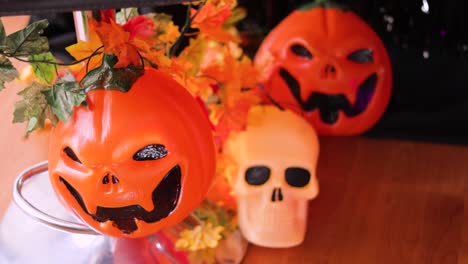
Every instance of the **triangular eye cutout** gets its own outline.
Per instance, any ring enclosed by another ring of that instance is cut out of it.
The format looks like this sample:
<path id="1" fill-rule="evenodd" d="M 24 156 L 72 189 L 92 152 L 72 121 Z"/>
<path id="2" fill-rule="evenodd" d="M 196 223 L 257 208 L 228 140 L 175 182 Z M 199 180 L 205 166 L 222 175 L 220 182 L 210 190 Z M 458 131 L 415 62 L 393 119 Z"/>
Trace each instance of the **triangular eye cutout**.
<path id="1" fill-rule="evenodd" d="M 349 54 L 347 58 L 351 61 L 358 63 L 369 63 L 373 62 L 373 51 L 370 49 L 359 49 Z"/>
<path id="2" fill-rule="evenodd" d="M 151 144 L 144 147 L 139 150 L 133 155 L 133 159 L 137 161 L 154 160 L 160 159 L 165 157 L 168 153 L 168 151 L 164 145 L 160 144 Z"/>
<path id="3" fill-rule="evenodd" d="M 311 59 L 313 58 L 313 54 L 304 46 L 300 44 L 295 44 L 290 47 L 292 48 L 290 48 L 293 53 L 298 56 L 307 59 Z"/>
<path id="4" fill-rule="evenodd" d="M 82 164 L 82 163 L 74 152 L 70 147 L 65 147 L 67 148 L 64 148 L 63 152 L 71 159 L 76 162 Z"/>

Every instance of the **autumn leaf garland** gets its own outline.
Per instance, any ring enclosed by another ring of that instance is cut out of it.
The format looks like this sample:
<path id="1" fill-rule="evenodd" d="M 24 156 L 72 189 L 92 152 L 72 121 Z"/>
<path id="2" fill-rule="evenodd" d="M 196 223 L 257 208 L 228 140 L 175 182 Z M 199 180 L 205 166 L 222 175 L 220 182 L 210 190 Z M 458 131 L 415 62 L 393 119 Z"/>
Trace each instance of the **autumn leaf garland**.
<path id="1" fill-rule="evenodd" d="M 2 56 L 0 56 L 0 91 L 4 89 L 5 87 L 5 83 L 9 82 L 13 80 L 18 77 L 18 71 L 13 66 L 11 62 L 6 57 Z"/>
<path id="2" fill-rule="evenodd" d="M 40 21 L 6 37 L 2 25 L 0 29 L 0 89 L 19 74 L 8 59 L 15 58 L 29 62 L 32 66 L 36 81 L 19 94 L 24 99 L 17 103 L 13 122 L 28 122 L 27 133 L 44 126 L 48 119 L 53 125 L 59 120 L 66 122 L 71 115 L 75 107 L 86 103 L 86 92 L 95 89 L 114 89 L 126 92 L 139 76 L 143 74 L 143 66 L 155 67 L 169 74 L 204 104 L 215 131 L 216 140 L 220 145 L 231 131 L 241 130 L 245 127 L 246 115 L 250 106 L 259 103 L 259 97 L 255 90 L 256 83 L 259 72 L 248 57 L 244 55 L 240 46 L 235 23 L 245 15 L 234 0 L 208 0 L 187 5 L 187 22 L 181 29 L 174 24 L 170 15 L 156 13 L 139 15 L 136 9 L 123 9 L 115 15 L 110 12 L 105 13 L 101 21 L 92 20 L 89 24 L 89 35 L 87 41 L 81 41 L 65 49 L 77 60 L 69 65 L 58 63 L 48 51 L 48 41 L 41 34 L 48 25 L 47 21 Z M 190 37 L 189 44 L 173 57 L 172 53 L 184 37 Z M 64 79 L 57 73 L 69 71 L 73 74 Z M 59 66 L 67 66 L 66 70 L 60 70 Z M 186 36 L 189 28 L 191 33 Z"/>
<path id="3" fill-rule="evenodd" d="M 67 90 L 62 91 L 61 86 L 64 81 L 57 77 L 57 64 L 51 53 L 49 53 L 49 46 L 47 38 L 42 35 L 43 31 L 48 25 L 47 20 L 40 20 L 29 25 L 25 28 L 7 36 L 4 29 L 3 25 L 0 20 L 0 90 L 4 89 L 5 83 L 13 80 L 18 77 L 18 71 L 14 67 L 10 60 L 15 59 L 22 61 L 30 62 L 34 73 L 37 80 L 18 93 L 23 99 L 16 103 L 13 118 L 13 122 L 27 122 L 26 134 L 45 125 L 46 120 L 50 120 L 53 124 L 57 122 L 57 118 L 66 118 L 73 110 L 74 106 L 82 103 L 85 98 L 79 91 L 75 97 L 75 91 Z M 60 101 L 61 95 L 65 94 L 67 102 Z"/>
<path id="4" fill-rule="evenodd" d="M 197 3 L 193 2 L 187 5 L 187 21 L 181 28 L 173 23 L 171 15 L 156 13 L 139 15 L 137 9 L 131 8 L 123 9 L 115 15 L 111 12 L 104 12 L 101 21 L 92 20 L 89 24 L 88 41 L 81 41 L 65 49 L 77 60 L 70 64 L 58 63 L 49 51 L 47 38 L 42 36 L 42 32 L 48 25 L 47 21 L 38 21 L 19 31 L 7 36 L 0 21 L 0 90 L 4 88 L 4 84 L 18 77 L 18 73 L 9 59 L 14 58 L 30 63 L 35 80 L 18 94 L 23 99 L 15 104 L 13 122 L 27 122 L 27 133 L 44 126 L 49 121 L 53 126 L 59 121 L 65 122 L 71 117 L 76 106 L 86 105 L 86 93 L 98 89 L 107 89 L 127 92 L 135 81 L 143 74 L 145 67 L 154 67 L 168 74 L 188 90 L 204 109 L 211 123 L 218 151 L 230 133 L 243 130 L 246 125 L 249 108 L 261 102 L 256 87 L 265 70 L 270 68 L 271 60 L 265 60 L 260 69 L 255 68 L 250 58 L 243 53 L 235 23 L 245 16 L 245 11 L 238 7 L 235 0 L 205 0 Z M 198 208 L 194 214 L 203 224 L 182 233 L 177 245 L 181 249 L 191 251 L 192 255 L 206 254 L 208 262 L 214 261 L 213 247 L 217 246 L 218 241 L 237 228 L 233 212 L 224 210 L 215 199 L 213 204 L 209 203 Z M 218 162 L 218 175 L 222 178 L 231 164 L 227 162 Z M 188 45 L 182 47 L 183 38 L 189 38 Z M 222 161 L 223 157 L 219 151 L 218 161 Z"/>

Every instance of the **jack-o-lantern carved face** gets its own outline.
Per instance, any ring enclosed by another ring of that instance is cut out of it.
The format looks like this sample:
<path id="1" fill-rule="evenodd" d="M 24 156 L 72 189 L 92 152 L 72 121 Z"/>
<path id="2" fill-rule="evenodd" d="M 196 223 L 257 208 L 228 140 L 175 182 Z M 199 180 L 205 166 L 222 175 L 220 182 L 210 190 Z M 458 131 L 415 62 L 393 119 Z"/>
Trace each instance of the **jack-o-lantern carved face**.
<path id="1" fill-rule="evenodd" d="M 391 65 L 385 49 L 380 39 L 366 23 L 353 13 L 335 8 L 316 7 L 308 9 L 296 10 L 283 20 L 265 39 L 256 56 L 256 63 L 260 65 L 268 56 L 273 56 L 274 66 L 264 84 L 266 90 L 272 98 L 284 107 L 291 109 L 304 116 L 315 128 L 319 134 L 338 135 L 346 135 L 362 133 L 375 124 L 386 109 L 391 93 Z"/>
<path id="2" fill-rule="evenodd" d="M 177 223 L 187 216 L 203 199 L 210 185 L 215 168 L 214 147 L 210 128 L 206 117 L 196 102 L 188 92 L 169 77 L 156 70 L 147 69 L 144 75 L 138 79 L 128 92 L 97 90 L 88 93 L 87 106 L 76 108 L 73 115 L 67 123 L 59 123 L 52 133 L 49 158 L 49 167 L 51 182 L 57 194 L 79 217 L 91 227 L 101 233 L 116 236 L 139 237 L 154 233 L 160 229 Z"/>

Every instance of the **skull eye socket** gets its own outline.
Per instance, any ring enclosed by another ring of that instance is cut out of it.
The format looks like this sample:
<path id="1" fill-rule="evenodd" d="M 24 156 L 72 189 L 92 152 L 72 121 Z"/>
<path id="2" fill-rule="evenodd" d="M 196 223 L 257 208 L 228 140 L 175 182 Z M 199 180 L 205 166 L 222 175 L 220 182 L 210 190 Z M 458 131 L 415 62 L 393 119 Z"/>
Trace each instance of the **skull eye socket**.
<path id="1" fill-rule="evenodd" d="M 151 144 L 144 147 L 139 150 L 133 155 L 133 159 L 136 161 L 155 160 L 157 160 L 165 157 L 168 153 L 168 151 L 164 145 L 160 144 Z"/>
<path id="2" fill-rule="evenodd" d="M 70 147 L 67 147 L 63 149 L 63 151 L 69 158 L 78 163 L 82 164 L 82 163 L 74 152 Z"/>
<path id="3" fill-rule="evenodd" d="M 245 181 L 250 185 L 261 185 L 265 183 L 269 179 L 270 175 L 270 170 L 268 167 L 264 166 L 252 166 L 254 167 L 250 167 L 246 170 L 245 177 Z"/>
<path id="4" fill-rule="evenodd" d="M 295 167 L 291 167 L 286 169 L 285 174 L 286 181 L 290 186 L 297 187 L 303 187 L 307 185 L 309 183 L 310 179 L 310 172 L 307 170 L 303 168 Z"/>
<path id="5" fill-rule="evenodd" d="M 300 44 L 295 44 L 291 46 L 290 50 L 296 55 L 303 58 L 308 59 L 312 59 L 313 57 L 312 53 L 304 46 Z"/>
<path id="6" fill-rule="evenodd" d="M 370 49 L 359 49 L 349 54 L 347 58 L 351 61 L 358 63 L 369 63 L 373 62 L 373 51 Z"/>

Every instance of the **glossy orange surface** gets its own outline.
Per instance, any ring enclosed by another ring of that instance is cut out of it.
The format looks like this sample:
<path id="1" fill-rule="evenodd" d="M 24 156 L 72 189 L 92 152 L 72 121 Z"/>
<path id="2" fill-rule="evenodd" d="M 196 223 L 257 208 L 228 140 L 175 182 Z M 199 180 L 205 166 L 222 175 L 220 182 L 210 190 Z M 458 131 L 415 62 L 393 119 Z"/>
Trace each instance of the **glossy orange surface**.
<path id="1" fill-rule="evenodd" d="M 333 8 L 324 8 L 320 7 L 306 10 L 297 10 L 293 12 L 269 33 L 260 47 L 255 59 L 256 64 L 260 64 L 268 57 L 272 57 L 275 63 L 264 84 L 266 90 L 272 98 L 285 108 L 289 108 L 302 115 L 313 125 L 319 134 L 328 135 L 346 135 L 362 133 L 374 125 L 382 115 L 386 108 L 390 97 L 392 80 L 391 65 L 384 46 L 379 38 L 367 24 L 351 11 L 344 11 Z M 289 85 L 286 76 L 292 77 Z"/>
<path id="2" fill-rule="evenodd" d="M 97 90 L 89 92 L 87 100 L 88 106 L 76 108 L 72 118 L 66 123 L 61 123 L 52 131 L 49 158 L 50 179 L 57 194 L 81 219 L 98 232 L 114 236 L 139 237 L 151 234 L 165 227 L 178 223 L 197 207 L 204 197 L 211 183 L 215 168 L 215 160 L 213 140 L 207 118 L 191 95 L 181 86 L 164 73 L 148 68 L 127 93 L 119 91 Z M 146 146 L 156 146 L 139 160 L 134 157 Z"/>

